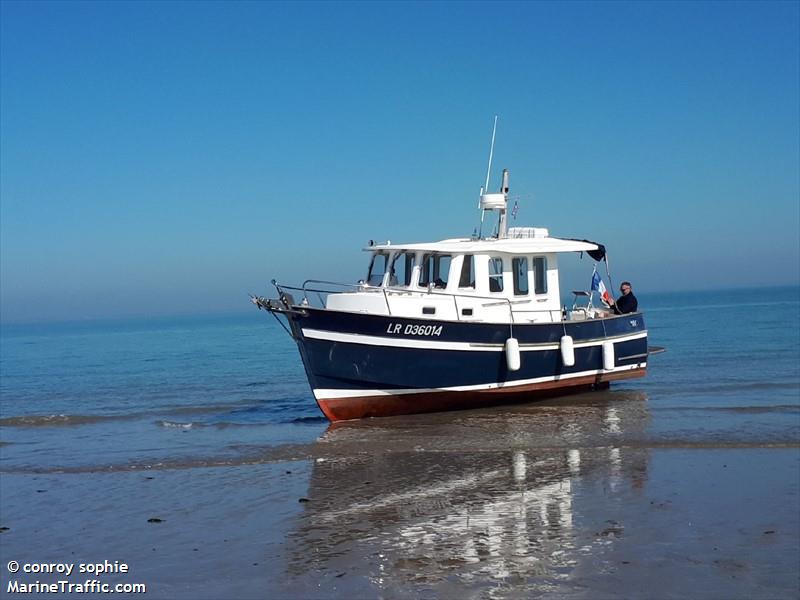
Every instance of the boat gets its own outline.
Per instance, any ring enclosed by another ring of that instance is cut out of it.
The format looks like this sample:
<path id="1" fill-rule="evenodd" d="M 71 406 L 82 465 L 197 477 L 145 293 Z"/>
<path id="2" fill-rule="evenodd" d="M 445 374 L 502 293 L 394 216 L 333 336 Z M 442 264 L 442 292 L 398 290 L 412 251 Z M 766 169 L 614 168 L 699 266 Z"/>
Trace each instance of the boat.
<path id="1" fill-rule="evenodd" d="M 370 241 L 365 249 L 370 255 L 366 278 L 353 284 L 309 279 L 297 287 L 273 282 L 278 297 L 251 296 L 252 303 L 276 317 L 296 343 L 314 396 L 322 413 L 331 421 L 453 410 L 523 401 L 607 387 L 610 382 L 645 376 L 649 354 L 647 330 L 642 312 L 617 315 L 601 304 L 594 306 L 595 290 L 577 290 L 571 307 L 562 304 L 559 285 L 559 256 L 585 252 L 594 262 L 595 281 L 597 265 L 607 260 L 605 245 L 587 240 L 553 237 L 545 227 L 509 227 L 509 171 L 504 169 L 500 191 L 488 192 L 494 132 L 486 181 L 478 197 L 482 225 L 487 215 L 497 222 L 486 235 L 476 231 L 472 236 L 425 243 L 392 244 Z"/>

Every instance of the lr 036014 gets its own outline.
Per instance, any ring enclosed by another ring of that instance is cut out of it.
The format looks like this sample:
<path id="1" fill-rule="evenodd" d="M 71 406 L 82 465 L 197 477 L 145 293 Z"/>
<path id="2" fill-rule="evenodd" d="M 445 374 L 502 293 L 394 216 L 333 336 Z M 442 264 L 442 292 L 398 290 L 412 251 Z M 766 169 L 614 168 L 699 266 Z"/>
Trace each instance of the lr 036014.
<path id="1" fill-rule="evenodd" d="M 442 334 L 443 326 L 439 325 L 427 325 L 409 324 L 405 325 L 398 323 L 389 323 L 387 330 L 388 334 L 398 335 L 399 334 L 405 335 L 428 336 L 433 336 L 438 337 Z"/>

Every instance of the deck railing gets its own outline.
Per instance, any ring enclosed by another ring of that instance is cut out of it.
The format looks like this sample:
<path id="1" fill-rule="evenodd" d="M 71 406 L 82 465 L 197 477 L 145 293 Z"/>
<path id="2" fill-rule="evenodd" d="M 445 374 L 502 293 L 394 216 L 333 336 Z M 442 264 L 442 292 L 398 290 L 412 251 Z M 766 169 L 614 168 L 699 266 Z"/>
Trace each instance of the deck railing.
<path id="1" fill-rule="evenodd" d="M 279 284 L 273 280 L 273 284 L 280 294 L 285 290 L 302 292 L 303 296 L 302 304 L 314 306 L 308 295 L 315 293 L 321 308 L 326 308 L 326 303 L 323 294 L 342 293 L 345 289 L 365 293 L 378 293 L 382 294 L 388 315 L 392 316 L 391 305 L 389 299 L 390 295 L 409 295 L 423 297 L 427 295 L 449 296 L 453 299 L 454 307 L 457 321 L 462 321 L 458 299 L 489 300 L 480 305 L 484 307 L 507 305 L 510 319 L 511 337 L 513 337 L 513 326 L 516 321 L 513 306 L 528 302 L 528 300 L 512 300 L 500 297 L 461 293 L 456 293 L 438 289 L 432 286 L 425 290 L 411 289 L 403 287 L 384 286 L 378 287 L 360 283 L 353 284 L 310 279 L 303 282 L 301 287 Z M 323 287 L 311 287 L 311 285 L 318 286 L 333 286 L 340 289 L 327 289 Z"/>

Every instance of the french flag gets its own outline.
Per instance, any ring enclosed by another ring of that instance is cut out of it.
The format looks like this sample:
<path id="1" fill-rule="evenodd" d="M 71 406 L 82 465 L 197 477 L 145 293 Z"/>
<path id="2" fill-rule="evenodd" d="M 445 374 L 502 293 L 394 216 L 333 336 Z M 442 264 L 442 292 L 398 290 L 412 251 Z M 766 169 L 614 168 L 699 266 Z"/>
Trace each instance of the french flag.
<path id="1" fill-rule="evenodd" d="M 596 270 L 593 271 L 591 287 L 592 291 L 597 291 L 601 299 L 606 306 L 611 306 L 610 297 L 608 293 L 600 275 Z"/>

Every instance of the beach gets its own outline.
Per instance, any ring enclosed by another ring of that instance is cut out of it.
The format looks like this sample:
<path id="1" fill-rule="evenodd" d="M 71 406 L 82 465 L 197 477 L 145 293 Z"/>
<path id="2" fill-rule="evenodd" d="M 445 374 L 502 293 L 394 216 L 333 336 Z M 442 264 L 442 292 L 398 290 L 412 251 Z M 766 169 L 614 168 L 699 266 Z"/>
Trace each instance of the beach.
<path id="1" fill-rule="evenodd" d="M 148 598 L 388 598 L 517 597 L 790 598 L 798 592 L 798 513 L 800 453 L 792 442 L 647 440 L 644 431 L 651 416 L 643 396 L 609 392 L 548 407 L 531 406 L 390 419 L 390 424 L 358 423 L 328 427 L 316 442 L 256 451 L 245 459 L 211 467 L 183 465 L 84 472 L 3 475 L 3 564 L 121 561 L 129 565 L 129 573 L 97 577 L 107 583 L 146 583 Z M 65 578 L 28 575 L 18 581 L 59 581 Z"/>
<path id="2" fill-rule="evenodd" d="M 667 346 L 667 352 L 651 358 L 649 377 L 605 390 L 532 403 L 473 410 L 329 424 L 317 413 L 293 344 L 276 325 L 242 318 L 7 331 L 3 335 L 0 441 L 0 567 L 3 597 L 17 597 L 25 585 L 56 583 L 144 584 L 150 598 L 795 598 L 800 592 L 800 414 L 795 331 L 781 329 L 781 315 L 798 307 L 795 295 L 775 306 L 755 302 L 725 303 L 710 294 L 707 303 L 686 308 L 678 298 L 648 299 L 651 342 Z M 743 334 L 723 326 L 745 312 L 762 317 L 747 333 L 748 349 L 727 342 Z M 24 567 L 73 564 L 74 573 L 24 573 Z M 685 335 L 687 315 L 707 325 L 703 334 Z M 97 564 L 127 572 L 78 573 L 79 567 Z M 269 352 L 250 352 L 260 342 Z"/>

